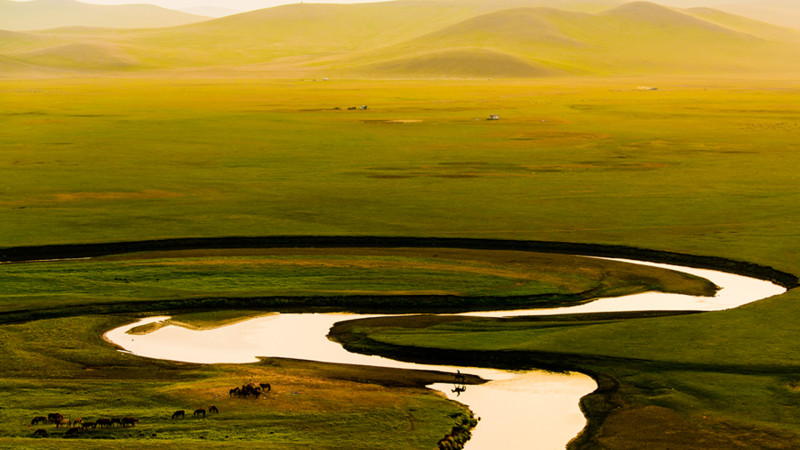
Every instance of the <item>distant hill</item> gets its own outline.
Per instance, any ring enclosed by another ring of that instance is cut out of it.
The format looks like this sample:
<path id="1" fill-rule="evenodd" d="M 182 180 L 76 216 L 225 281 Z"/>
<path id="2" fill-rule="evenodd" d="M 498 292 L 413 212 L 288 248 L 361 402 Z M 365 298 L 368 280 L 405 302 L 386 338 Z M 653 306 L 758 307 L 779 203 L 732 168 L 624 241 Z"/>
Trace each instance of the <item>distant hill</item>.
<path id="1" fill-rule="evenodd" d="M 27 67 L 68 71 L 138 71 L 149 70 L 258 71 L 282 77 L 323 76 L 371 77 L 533 77 L 567 75 L 617 75 L 797 72 L 800 68 L 800 32 L 707 8 L 679 10 L 647 2 L 620 3 L 615 1 L 571 2 L 572 10 L 522 5 L 544 3 L 539 0 L 407 0 L 394 2 L 342 5 L 330 4 L 297 4 L 265 9 L 177 27 L 132 30 L 85 28 L 69 28 L 32 33 L 0 33 L 0 55 L 15 74 Z M 615 5 L 595 12 L 601 3 Z"/>
<path id="2" fill-rule="evenodd" d="M 121 28 L 153 28 L 175 26 L 207 20 L 207 17 L 175 11 L 152 5 L 99 5 L 83 3 L 73 0 L 38 0 L 19 2 L 8 0 L 0 0 L 0 29 L 13 31 L 38 30 L 69 26 L 83 26 Z"/>
<path id="3" fill-rule="evenodd" d="M 702 30 L 714 33 L 723 33 L 732 31 L 725 28 L 704 20 L 693 17 L 682 12 L 653 3 L 642 1 L 637 1 L 614 8 L 603 13 L 604 16 L 622 18 L 638 25 L 648 25 L 661 31 L 675 30 L 684 32 L 690 30 L 694 31 Z"/>
<path id="4" fill-rule="evenodd" d="M 776 41 L 795 42 L 800 42 L 800 29 L 779 27 L 768 23 L 710 8 L 692 8 L 684 10 L 685 12 L 701 19 L 735 30 L 762 38 Z M 798 16 L 798 27 L 800 27 L 800 16 Z"/>
<path id="5" fill-rule="evenodd" d="M 83 70 L 110 70 L 127 69 L 138 65 L 139 61 L 122 51 L 118 47 L 101 43 L 73 43 L 44 48 L 18 54 L 17 57 L 31 64 L 56 68 L 65 68 L 69 69 L 79 68 Z"/>
<path id="6" fill-rule="evenodd" d="M 383 68 L 377 75 L 386 75 L 385 67 L 396 67 L 396 75 L 401 76 L 414 57 L 424 57 L 453 48 L 487 49 L 524 61 L 544 74 L 671 74 L 737 72 L 792 71 L 800 68 L 800 48 L 792 36 L 780 28 L 743 19 L 735 27 L 724 24 L 736 22 L 730 15 L 726 20 L 709 21 L 697 16 L 645 2 L 636 2 L 596 14 L 591 14 L 545 8 L 521 8 L 499 11 L 475 17 L 400 44 L 379 49 L 354 57 L 347 55 L 342 58 L 343 68 L 354 74 Z M 453 76 L 446 67 L 441 67 L 440 76 Z M 477 66 L 473 76 L 482 76 L 486 70 Z M 495 76 L 506 76 L 499 65 Z"/>
<path id="7" fill-rule="evenodd" d="M 779 25 L 796 29 L 800 29 L 800 3 L 794 2 L 790 6 L 789 2 L 782 2 L 766 0 L 744 2 L 733 2 L 729 5 L 723 7 L 724 10 L 735 14 L 744 15 L 759 20 Z"/>
<path id="8" fill-rule="evenodd" d="M 789 28 L 800 29 L 800 2 L 793 0 L 705 0 L 701 2 L 694 0 L 660 0 L 664 5 L 686 8 L 699 7 L 697 6 L 709 7 L 729 13 L 743 16 L 753 19 Z"/>
<path id="9" fill-rule="evenodd" d="M 367 72 L 376 74 L 393 75 L 401 74 L 419 77 L 455 77 L 459 78 L 488 77 L 526 78 L 546 76 L 553 74 L 553 70 L 547 67 L 538 66 L 516 56 L 492 50 L 480 48 L 452 48 L 439 51 L 411 56 L 377 64 L 365 68 Z"/>
<path id="10" fill-rule="evenodd" d="M 211 6 L 200 6 L 198 7 L 194 7 L 181 9 L 180 11 L 191 14 L 196 15 L 209 17 L 216 18 L 236 14 L 242 12 L 236 10 L 227 8 Z"/>

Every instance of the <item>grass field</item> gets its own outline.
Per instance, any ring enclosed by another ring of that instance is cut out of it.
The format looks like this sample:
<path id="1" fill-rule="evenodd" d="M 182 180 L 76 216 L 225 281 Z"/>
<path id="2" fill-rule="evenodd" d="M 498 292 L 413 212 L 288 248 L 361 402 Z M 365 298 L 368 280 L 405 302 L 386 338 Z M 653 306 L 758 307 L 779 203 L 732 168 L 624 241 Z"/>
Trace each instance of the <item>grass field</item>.
<path id="1" fill-rule="evenodd" d="M 362 295 L 425 296 L 494 297 L 520 297 L 557 296 L 553 301 L 560 303 L 583 301 L 600 296 L 623 295 L 649 291 L 681 292 L 697 295 L 713 295 L 716 287 L 703 279 L 655 268 L 570 256 L 508 251 L 485 251 L 446 249 L 373 249 L 341 248 L 337 249 L 246 249 L 156 252 L 119 255 L 81 260 L 47 261 L 0 265 L 5 288 L 0 297 L 0 313 L 32 307 L 45 308 L 126 301 L 148 301 L 218 297 L 296 297 Z"/>
<path id="2" fill-rule="evenodd" d="M 0 133 L 5 177 L 1 198 L 0 237 L 3 245 L 129 240 L 165 237 L 284 234 L 364 234 L 534 238 L 624 244 L 677 251 L 711 253 L 790 269 L 796 252 L 790 242 L 799 229 L 787 208 L 797 202 L 798 180 L 789 168 L 797 151 L 797 91 L 792 81 L 752 80 L 633 79 L 508 82 L 320 82 L 244 80 L 136 79 L 121 78 L 94 82 L 74 80 L 1 83 L 5 126 Z M 641 93 L 635 87 L 645 82 L 662 90 Z M 329 110 L 367 104 L 367 111 Z M 500 114 L 501 121 L 485 121 L 489 114 Z"/>
<path id="3" fill-rule="evenodd" d="M 99 338 L 102 332 L 126 319 L 101 317 L 72 318 L 3 326 L 4 358 L 1 445 L 37 448 L 70 444 L 61 438 L 66 430 L 50 426 L 28 427 L 32 417 L 58 412 L 69 418 L 93 421 L 102 418 L 133 416 L 141 420 L 135 428 L 94 429 L 82 433 L 79 446 L 95 448 L 146 446 L 155 448 L 208 444 L 212 449 L 246 445 L 268 445 L 275 448 L 303 446 L 344 447 L 384 447 L 388 441 L 392 448 L 432 448 L 457 421 L 454 417 L 466 413 L 462 407 L 421 389 L 422 385 L 434 380 L 450 379 L 421 372 L 378 369 L 366 370 L 308 362 L 270 360 L 258 365 L 196 365 L 146 360 L 118 352 Z M 254 379 L 271 383 L 274 392 L 262 400 L 229 398 L 228 390 Z M 203 419 L 191 416 L 194 409 L 216 405 L 221 412 Z M 26 440 L 36 428 L 45 428 L 54 436 L 49 439 Z M 180 409 L 188 411 L 186 420 L 171 420 L 172 413 Z"/>
<path id="4" fill-rule="evenodd" d="M 795 173 L 800 147 L 800 89 L 794 80 L 777 77 L 555 79 L 532 81 L 318 81 L 175 77 L 0 81 L 0 150 L 0 246 L 101 242 L 178 237 L 282 235 L 381 235 L 509 238 L 617 244 L 748 261 L 798 274 L 800 180 Z M 475 322 L 475 328 L 495 327 L 492 339 L 468 344 L 484 350 L 546 351 L 569 355 L 574 364 L 618 379 L 625 409 L 646 418 L 652 407 L 687 436 L 705 436 L 717 443 L 793 447 L 800 440 L 796 422 L 800 382 L 795 335 L 796 290 L 782 296 L 726 312 L 543 327 L 543 323 Z M 261 377 L 297 376 L 295 366 L 200 367 L 151 362 L 115 353 L 99 341 L 99 331 L 122 318 L 55 319 L 2 326 L 4 402 L 4 441 L 32 433 L 19 419 L 56 404 L 85 415 L 150 410 L 159 436 L 175 437 L 165 415 L 194 400 L 194 382 L 211 391 L 242 383 L 239 371 L 257 371 Z M 388 390 L 380 395 L 406 395 L 396 413 L 365 411 L 341 424 L 341 430 L 376 429 L 403 422 L 407 448 L 426 447 L 446 432 L 459 408 L 416 390 Z M 377 330 L 373 337 L 389 344 L 450 348 L 472 342 L 466 326 L 464 335 L 432 338 L 420 330 Z M 352 444 L 353 435 L 333 437 L 320 429 L 306 435 L 301 414 L 292 411 L 287 417 L 288 439 Z M 612 415 L 600 440 L 617 449 L 644 439 L 631 427 L 619 429 Z M 97 297 L 98 285 L 81 293 L 69 284 L 56 300 L 48 280 L 48 302 L 83 302 Z M 3 295 L 20 304 L 40 301 L 31 285 L 4 283 Z M 123 407 L 115 409 L 104 390 L 135 381 L 138 372 L 149 379 L 119 393 Z M 425 410 L 431 429 L 408 431 L 406 412 Z M 55 264 L 2 266 L 3 272 L 37 267 L 57 270 Z M 81 262 L 74 263 L 97 276 L 124 278 L 112 269 L 104 274 Z M 18 280 L 45 279 L 49 275 L 21 271 Z M 320 393 L 310 410 L 321 410 L 330 391 Z M 183 287 L 156 285 L 152 299 L 162 294 Z M 344 397 L 357 385 L 330 388 Z M 203 428 L 186 438 L 200 443 Z M 62 385 L 80 399 L 71 404 Z M 312 423 L 334 420 L 323 412 Z M 638 91 L 638 85 L 656 86 L 658 91 Z M 321 384 L 332 375 L 314 373 Z M 500 114 L 500 121 L 487 121 L 489 114 Z M 346 110 L 364 103 L 368 110 Z M 410 406 L 425 401 L 437 406 Z M 398 284 L 407 274 L 397 271 Z"/>

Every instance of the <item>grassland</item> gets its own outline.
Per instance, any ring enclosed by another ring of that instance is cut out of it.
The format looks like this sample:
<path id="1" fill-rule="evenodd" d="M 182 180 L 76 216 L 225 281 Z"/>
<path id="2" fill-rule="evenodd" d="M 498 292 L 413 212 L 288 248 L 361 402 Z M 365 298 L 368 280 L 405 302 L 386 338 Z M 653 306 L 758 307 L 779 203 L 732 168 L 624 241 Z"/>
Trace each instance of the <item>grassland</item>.
<path id="1" fill-rule="evenodd" d="M 458 420 L 454 417 L 467 412 L 461 407 L 420 388 L 432 380 L 450 380 L 442 375 L 379 369 L 375 370 L 298 361 L 268 360 L 261 364 L 240 366 L 179 364 L 142 359 L 118 352 L 99 337 L 103 332 L 126 318 L 90 317 L 38 321 L 22 325 L 6 325 L 2 330 L 4 352 L 2 421 L 0 445 L 18 448 L 62 448 L 73 445 L 82 448 L 130 448 L 145 445 L 149 448 L 171 448 L 202 445 L 209 448 L 230 448 L 248 445 L 268 445 L 272 448 L 295 448 L 299 445 L 321 448 L 354 448 L 383 447 L 400 448 L 431 448 Z M 61 439 L 66 430 L 43 425 L 51 434 L 51 438 L 31 440 L 30 418 L 58 411 L 71 419 L 80 417 L 88 421 L 104 417 L 135 416 L 141 420 L 136 428 L 97 429 L 85 431 L 77 442 Z M 273 392 L 263 400 L 229 398 L 228 390 L 254 379 L 272 384 Z M 201 419 L 190 416 L 196 408 L 206 408 L 212 403 L 221 413 Z M 190 413 L 185 420 L 171 420 L 172 413 L 180 408 Z"/>
<path id="2" fill-rule="evenodd" d="M 2 82 L 2 113 L 7 126 L 0 131 L 5 179 L 0 198 L 0 246 L 114 241 L 191 236 L 310 234 L 498 237 L 627 244 L 641 247 L 724 256 L 792 271 L 796 254 L 790 240 L 799 230 L 788 205 L 797 204 L 798 179 L 789 168 L 797 153 L 797 91 L 792 81 L 681 79 L 649 79 L 489 82 L 328 82 L 174 79 L 168 84 L 157 78 Z M 368 104 L 368 111 L 332 111 L 332 107 Z M 635 87 L 644 83 L 662 90 L 641 93 Z M 501 121 L 484 121 L 492 113 L 500 114 Z"/>
<path id="3" fill-rule="evenodd" d="M 669 271 L 581 257 L 511 251 L 484 251 L 448 248 L 429 249 L 331 248 L 277 248 L 167 251 L 112 255 L 90 259 L 9 263 L 2 265 L 9 295 L 3 302 L 0 334 L 5 347 L 4 392 L 15 406 L 3 410 L 0 444 L 40 447 L 41 440 L 31 441 L 26 421 L 51 411 L 88 421 L 104 417 L 137 417 L 141 422 L 137 429 L 106 428 L 79 432 L 80 446 L 106 446 L 109 439 L 126 449 L 137 441 L 156 447 L 208 444 L 211 448 L 259 444 L 277 448 L 300 445 L 318 448 L 431 448 L 449 432 L 474 423 L 468 411 L 420 388 L 428 383 L 452 381 L 452 374 L 413 372 L 269 359 L 260 364 L 208 366 L 146 360 L 117 351 L 99 338 L 103 331 L 131 317 L 112 313 L 131 300 L 149 303 L 141 310 L 163 310 L 163 302 L 153 301 L 153 292 L 171 300 L 171 311 L 190 311 L 175 315 L 171 322 L 194 328 L 211 328 L 257 316 L 265 311 L 194 311 L 198 306 L 183 289 L 168 289 L 168 285 L 190 286 L 205 296 L 260 293 L 283 292 L 282 310 L 288 299 L 328 295 L 325 278 L 334 278 L 340 295 L 353 295 L 374 284 L 381 277 L 360 275 L 364 269 L 379 270 L 387 276 L 382 285 L 396 283 L 403 291 L 380 291 L 378 295 L 407 303 L 408 289 L 416 285 L 423 292 L 441 284 L 439 271 L 457 275 L 454 286 L 477 286 L 477 292 L 457 291 L 447 298 L 477 296 L 493 308 L 509 294 L 508 285 L 519 285 L 523 292 L 556 293 L 570 301 L 570 291 L 593 291 L 592 296 L 618 294 L 652 289 L 709 294 L 716 288 L 703 280 Z M 253 379 L 270 382 L 276 388 L 263 400 L 243 400 L 226 396 L 227 390 Z M 203 408 L 212 403 L 225 414 L 182 420 L 171 420 L 173 410 Z M 72 317 L 71 307 L 90 305 L 101 300 L 106 314 Z M 12 319 L 11 313 L 49 310 L 50 319 Z M 67 430 L 52 429 L 43 447 L 63 445 Z M 506 280 L 492 291 L 486 275 Z M 135 328 L 134 334 L 148 332 L 149 326 Z M 299 295 L 290 286 L 305 286 Z M 346 276 L 339 275 L 343 268 L 354 273 Z M 411 309 L 422 310 L 429 306 L 422 304 Z M 264 308 L 255 302 L 243 304 Z M 380 309 L 379 301 L 371 309 Z"/>
<path id="4" fill-rule="evenodd" d="M 5 289 L 0 298 L 0 312 L 36 309 L 50 309 L 95 304 L 114 306 L 120 302 L 149 302 L 185 300 L 185 308 L 190 308 L 193 299 L 236 298 L 262 308 L 282 308 L 288 306 L 286 297 L 304 298 L 307 306 L 336 305 L 325 301 L 326 297 L 383 296 L 396 297 L 395 308 L 413 311 L 501 308 L 527 305 L 561 305 L 584 302 L 598 297 L 630 294 L 648 291 L 678 292 L 696 295 L 713 295 L 717 287 L 702 279 L 660 269 L 565 255 L 554 255 L 509 251 L 486 251 L 450 249 L 380 249 L 334 248 L 330 249 L 238 249 L 150 252 L 109 256 L 90 259 L 13 263 L 0 266 Z M 374 311 L 387 307 L 377 298 L 371 301 Z M 461 297 L 458 307 L 454 303 L 455 297 Z"/>
<path id="5" fill-rule="evenodd" d="M 800 148 L 800 92 L 795 81 L 775 78 L 670 78 L 558 79 L 531 81 L 319 81 L 169 77 L 2 81 L 0 142 L 4 179 L 0 196 L 0 243 L 3 247 L 184 237 L 286 235 L 376 235 L 481 237 L 617 244 L 748 261 L 800 274 L 796 244 L 800 231 L 797 211 L 800 182 L 794 172 Z M 797 441 L 796 410 L 798 401 L 795 326 L 797 291 L 731 311 L 675 317 L 596 319 L 591 323 L 473 323 L 474 328 L 489 328 L 490 339 L 473 343 L 469 329 L 459 341 L 500 359 L 511 353 L 515 364 L 533 364 L 547 351 L 585 369 L 610 375 L 620 383 L 617 399 L 633 417 L 646 418 L 652 407 L 686 436 L 733 436 L 736 445 L 793 446 Z M 237 371 L 263 371 L 265 379 L 279 376 L 274 366 L 212 368 L 148 362 L 114 352 L 99 341 L 99 331 L 122 318 L 55 319 L 3 326 L 5 402 L 4 417 L 25 417 L 52 405 L 69 405 L 60 386 L 79 392 L 75 415 L 95 403 L 86 415 L 161 408 L 147 419 L 154 421 L 198 398 L 189 380 L 218 389 L 242 383 Z M 437 348 L 452 356 L 453 334 L 428 341 L 423 331 L 379 330 L 369 336 L 387 345 Z M 150 382 L 121 390 L 122 408 L 112 409 L 99 394 L 145 372 Z M 620 448 L 643 439 L 617 427 L 611 415 L 603 443 Z M 444 417 L 457 411 L 412 389 L 406 401 L 432 401 Z M 438 438 L 451 422 L 428 418 L 432 427 L 422 439 Z M 166 385 L 190 383 L 178 396 L 160 396 Z M 20 423 L 5 436 L 24 436 L 30 431 Z M 370 428 L 380 428 L 400 417 L 381 410 L 389 419 Z M 363 416 L 341 425 L 358 431 Z M 286 429 L 302 430 L 298 414 Z M 347 111 L 348 106 L 368 104 L 366 111 Z M 639 85 L 657 86 L 659 91 L 637 91 Z M 86 375 L 98 373 L 87 393 Z M 344 396 L 354 385 L 332 389 Z M 500 114 L 500 121 L 485 121 L 489 114 Z M 80 294 L 65 300 L 83 302 Z"/>

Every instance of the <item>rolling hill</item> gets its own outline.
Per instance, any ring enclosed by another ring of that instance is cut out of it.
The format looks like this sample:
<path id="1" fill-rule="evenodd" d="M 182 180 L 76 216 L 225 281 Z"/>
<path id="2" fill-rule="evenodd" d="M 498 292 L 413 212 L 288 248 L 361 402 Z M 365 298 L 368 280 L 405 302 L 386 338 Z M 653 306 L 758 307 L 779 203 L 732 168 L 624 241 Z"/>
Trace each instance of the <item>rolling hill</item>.
<path id="1" fill-rule="evenodd" d="M 78 67 L 84 70 L 113 70 L 126 69 L 138 65 L 139 61 L 114 46 L 101 43 L 73 43 L 38 49 L 16 55 L 30 64 L 60 68 L 73 69 Z"/>
<path id="2" fill-rule="evenodd" d="M 281 76 L 414 77 L 535 77 L 568 74 L 616 75 L 787 72 L 800 70 L 800 32 L 706 8 L 678 10 L 647 2 L 628 3 L 594 12 L 601 2 L 571 3 L 572 10 L 523 5 L 541 4 L 539 0 L 506 0 L 497 3 L 474 0 L 410 0 L 381 3 L 341 5 L 327 4 L 295 4 L 234 15 L 179 27 L 133 30 L 82 28 L 60 29 L 34 33 L 0 33 L 0 53 L 5 61 L 38 68 L 83 71 L 208 70 L 223 71 L 260 71 Z"/>
<path id="3" fill-rule="evenodd" d="M 705 0 L 701 2 L 694 0 L 661 0 L 663 5 L 685 8 L 697 7 L 700 2 L 705 7 L 709 7 L 732 14 L 745 16 L 749 18 L 789 28 L 800 29 L 800 3 L 792 0 Z"/>
<path id="4" fill-rule="evenodd" d="M 401 74 L 418 77 L 439 77 L 444 76 L 461 78 L 484 77 L 498 77 L 521 78 L 538 77 L 550 75 L 554 73 L 550 68 L 533 64 L 521 58 L 506 53 L 480 48 L 452 48 L 375 64 L 365 69 L 366 72 L 391 76 Z"/>
<path id="5" fill-rule="evenodd" d="M 545 8 L 520 8 L 495 12 L 472 18 L 430 34 L 353 58 L 344 58 L 345 68 L 353 73 L 370 72 L 376 68 L 396 67 L 398 76 L 403 74 L 402 68 L 415 67 L 414 57 L 428 59 L 430 54 L 452 48 L 486 49 L 519 59 L 542 69 L 541 73 L 588 74 L 643 74 L 666 73 L 676 74 L 697 73 L 780 71 L 798 70 L 797 59 L 787 60 L 788 55 L 800 56 L 800 49 L 791 34 L 771 25 L 746 22 L 753 26 L 734 26 L 732 19 L 712 21 L 650 3 L 636 2 L 596 14 L 591 14 Z M 485 71 L 476 64 L 474 76 L 481 76 Z M 442 67 L 441 76 L 456 76 Z M 507 76 L 499 68 L 494 76 Z"/>
<path id="6" fill-rule="evenodd" d="M 0 0 L 0 29 L 14 31 L 39 30 L 70 26 L 81 26 L 123 28 L 151 28 L 175 26 L 207 20 L 207 17 L 175 11 L 152 5 L 99 5 L 83 3 L 73 0 L 38 0 L 19 2 L 8 0 Z"/>
<path id="7" fill-rule="evenodd" d="M 800 29 L 779 27 L 760 21 L 714 9 L 708 8 L 689 8 L 685 12 L 703 20 L 709 21 L 730 29 L 753 35 L 763 39 L 786 42 L 800 42 Z M 798 24 L 800 24 L 800 16 L 798 16 Z"/>

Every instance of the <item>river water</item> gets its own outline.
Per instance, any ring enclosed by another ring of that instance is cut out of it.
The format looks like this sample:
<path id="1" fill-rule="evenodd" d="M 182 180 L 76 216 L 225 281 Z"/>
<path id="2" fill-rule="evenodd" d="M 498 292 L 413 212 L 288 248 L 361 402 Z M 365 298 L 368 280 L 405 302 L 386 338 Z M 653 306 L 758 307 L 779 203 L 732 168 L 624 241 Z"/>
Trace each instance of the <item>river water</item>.
<path id="1" fill-rule="evenodd" d="M 345 351 L 340 345 L 327 339 L 328 331 L 336 322 L 378 316 L 353 314 L 272 314 L 210 330 L 193 330 L 169 324 L 147 334 L 127 334 L 128 330 L 144 324 L 165 321 L 169 317 L 152 317 L 111 330 L 103 337 L 128 352 L 144 357 L 198 363 L 256 363 L 259 357 L 277 357 L 411 369 L 436 370 L 474 374 L 491 381 L 482 385 L 471 385 L 463 392 L 453 393 L 454 384 L 436 384 L 429 387 L 439 390 L 452 399 L 468 405 L 481 420 L 466 448 L 470 450 L 497 449 L 562 449 L 587 423 L 578 406 L 579 399 L 597 388 L 591 377 L 579 373 L 557 374 L 541 371 L 513 372 L 479 368 L 426 365 L 396 361 L 382 357 L 356 354 Z M 673 294 L 649 293 L 602 299 L 583 305 L 551 309 L 463 313 L 472 316 L 496 317 L 598 312 L 660 310 L 697 310 L 706 311 L 727 309 L 785 292 L 784 288 L 766 281 L 715 271 L 636 261 L 627 262 L 651 265 L 688 273 L 706 278 L 721 288 L 715 297 L 697 297 Z"/>

